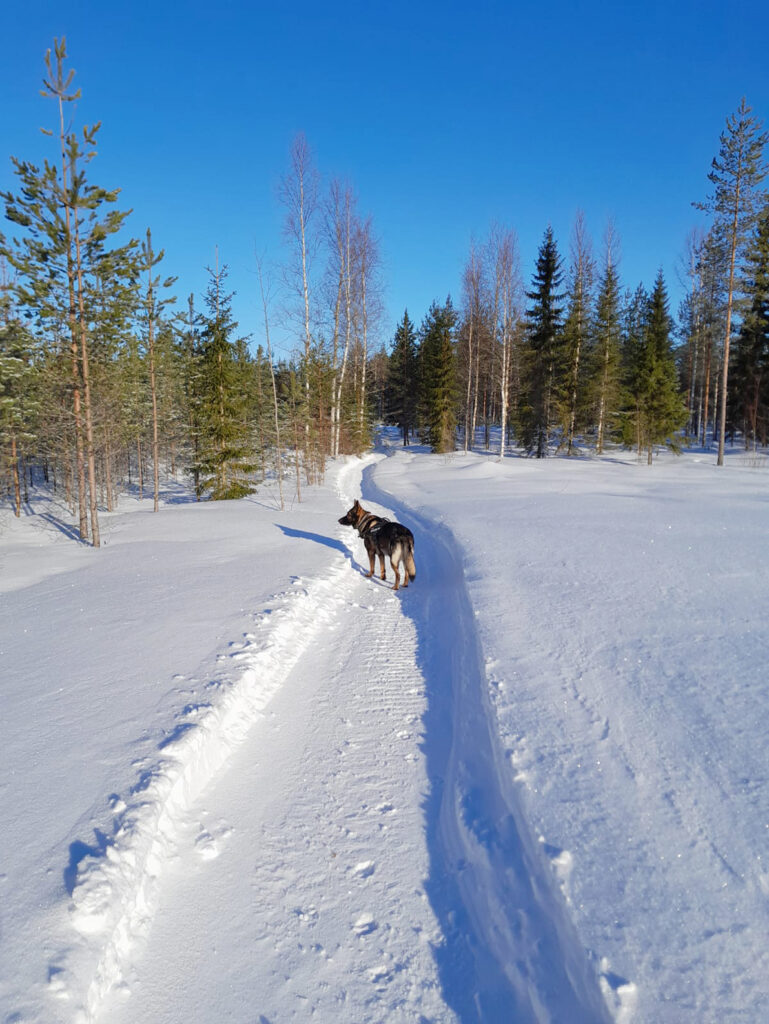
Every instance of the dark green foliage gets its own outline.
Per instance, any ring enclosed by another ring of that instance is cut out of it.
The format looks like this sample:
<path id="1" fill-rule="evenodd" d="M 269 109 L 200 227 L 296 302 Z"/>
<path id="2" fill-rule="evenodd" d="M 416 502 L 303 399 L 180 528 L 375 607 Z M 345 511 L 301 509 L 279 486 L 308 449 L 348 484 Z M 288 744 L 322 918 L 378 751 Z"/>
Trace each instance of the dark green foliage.
<path id="1" fill-rule="evenodd" d="M 18 461 L 23 455 L 35 453 L 37 422 L 40 405 L 39 390 L 39 374 L 33 358 L 34 340 L 19 320 L 11 315 L 9 296 L 5 288 L 0 293 L 0 466 L 8 470 L 18 482 Z"/>
<path id="2" fill-rule="evenodd" d="M 559 418 L 562 428 L 562 443 L 566 445 L 568 455 L 576 451 L 576 433 L 584 428 L 590 421 L 587 403 L 588 353 L 592 332 L 590 309 L 594 275 L 594 264 L 584 237 L 583 222 L 580 218 L 577 224 L 570 278 L 568 309 L 563 331 L 565 374 L 563 397 L 559 403 Z"/>
<path id="3" fill-rule="evenodd" d="M 419 367 L 421 385 L 420 394 L 420 418 L 425 431 L 425 439 L 434 452 L 444 453 L 454 451 L 457 419 L 457 396 L 456 359 L 454 347 L 454 330 L 458 320 L 451 301 L 448 297 L 444 305 L 433 302 L 420 330 Z"/>
<path id="4" fill-rule="evenodd" d="M 730 376 L 731 420 L 743 430 L 746 445 L 766 444 L 769 425 L 769 206 L 759 221 L 755 236 L 746 261 L 745 278 L 745 304 L 741 329 L 736 340 L 733 369 Z"/>
<path id="5" fill-rule="evenodd" d="M 686 423 L 687 415 L 685 403 L 680 391 L 671 341 L 672 322 L 668 310 L 668 299 L 663 276 L 660 270 L 652 293 L 644 305 L 641 290 L 636 292 L 628 321 L 625 357 L 628 386 L 631 403 L 625 423 L 625 440 L 637 444 L 639 451 L 646 449 L 648 462 L 651 464 L 654 446 L 665 444 L 678 450 L 676 434 Z"/>
<path id="6" fill-rule="evenodd" d="M 558 403 L 566 398 L 568 383 L 568 355 L 563 335 L 562 312 L 562 264 L 553 235 L 552 228 L 548 226 L 538 256 L 531 291 L 526 293 L 531 302 L 527 315 L 527 345 L 525 351 L 523 397 L 520 412 L 520 439 L 527 452 L 541 458 L 548 454 L 549 433 L 557 412 Z"/>
<path id="7" fill-rule="evenodd" d="M 591 353 L 590 370 L 591 421 L 596 424 L 596 450 L 600 455 L 606 442 L 615 436 L 618 428 L 617 422 L 621 404 L 621 380 L 620 363 L 621 341 L 621 312 L 619 278 L 615 264 L 609 261 L 599 283 L 594 322 L 594 346 Z"/>
<path id="8" fill-rule="evenodd" d="M 255 488 L 252 476 L 256 467 L 249 412 L 250 386 L 252 382 L 252 366 L 244 340 L 234 338 L 238 325 L 232 320 L 231 305 L 232 296 L 224 293 L 222 287 L 226 274 L 226 267 L 216 272 L 209 271 L 211 279 L 205 298 L 207 313 L 203 317 L 195 404 L 200 423 L 199 449 L 194 469 L 198 482 L 198 495 L 208 493 L 215 500 L 237 498 L 253 492 Z"/>
<path id="9" fill-rule="evenodd" d="M 402 432 L 404 446 L 409 444 L 411 435 L 416 428 L 419 391 L 417 340 L 414 326 L 408 315 L 408 311 L 404 311 L 403 318 L 396 329 L 392 352 L 389 360 L 387 378 L 387 415 L 390 422 L 396 423 Z"/>

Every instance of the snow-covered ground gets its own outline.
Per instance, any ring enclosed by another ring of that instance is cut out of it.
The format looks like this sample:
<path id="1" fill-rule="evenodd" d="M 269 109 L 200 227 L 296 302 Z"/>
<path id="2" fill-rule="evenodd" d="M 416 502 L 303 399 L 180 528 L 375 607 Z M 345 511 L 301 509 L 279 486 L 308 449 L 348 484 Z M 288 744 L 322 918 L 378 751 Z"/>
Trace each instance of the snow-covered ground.
<path id="1" fill-rule="evenodd" d="M 602 459 L 504 460 L 480 454 L 445 457 L 395 449 L 331 466 L 326 482 L 282 513 L 268 491 L 238 502 L 196 504 L 171 487 L 159 515 L 130 498 L 103 520 L 103 549 L 97 553 L 72 541 L 69 516 L 43 501 L 20 521 L 0 512 L 0 1021 L 4 1024 L 280 1024 L 285 1021 L 372 1022 L 760 1022 L 769 1017 L 769 467 L 735 452 L 720 471 L 711 455 L 662 456 L 651 468 L 620 452 Z M 416 536 L 417 580 L 401 592 L 363 576 L 363 542 L 336 522 L 355 498 L 410 525 Z"/>

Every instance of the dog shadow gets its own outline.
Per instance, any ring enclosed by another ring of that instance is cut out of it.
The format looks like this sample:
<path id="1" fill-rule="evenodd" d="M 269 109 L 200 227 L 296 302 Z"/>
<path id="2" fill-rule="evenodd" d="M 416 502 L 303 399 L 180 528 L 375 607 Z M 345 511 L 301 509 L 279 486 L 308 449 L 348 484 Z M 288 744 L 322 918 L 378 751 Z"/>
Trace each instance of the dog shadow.
<path id="1" fill-rule="evenodd" d="M 355 559 L 352 551 L 341 541 L 322 535 L 296 529 L 279 524 L 275 524 L 285 535 L 292 538 L 309 540 L 338 551 L 343 554 L 350 563 L 352 568 L 362 576 L 371 579 L 376 583 L 384 587 L 393 586 L 387 581 L 382 581 L 376 572 L 373 577 L 369 577 L 366 567 Z"/>
<path id="2" fill-rule="evenodd" d="M 330 537 L 288 527 L 281 524 L 274 524 L 281 530 L 285 536 L 297 539 L 309 540 L 340 552 L 352 562 L 352 554 L 349 548 L 340 541 Z"/>

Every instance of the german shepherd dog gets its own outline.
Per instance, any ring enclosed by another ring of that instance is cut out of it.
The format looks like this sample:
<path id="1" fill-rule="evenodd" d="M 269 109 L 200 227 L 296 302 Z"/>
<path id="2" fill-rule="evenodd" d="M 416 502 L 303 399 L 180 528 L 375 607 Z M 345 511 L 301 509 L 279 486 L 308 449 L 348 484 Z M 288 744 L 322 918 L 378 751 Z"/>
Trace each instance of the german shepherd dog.
<path id="1" fill-rule="evenodd" d="M 409 580 L 414 581 L 416 574 L 416 569 L 413 556 L 414 540 L 412 532 L 403 525 L 365 510 L 357 500 L 345 515 L 337 521 L 342 525 L 350 526 L 357 530 L 364 542 L 370 563 L 370 571 L 364 575 L 371 577 L 375 571 L 375 558 L 379 556 L 382 581 L 386 579 L 385 558 L 389 557 L 395 576 L 394 590 L 399 590 L 399 567 L 402 563 L 404 573 L 403 586 L 407 588 Z"/>

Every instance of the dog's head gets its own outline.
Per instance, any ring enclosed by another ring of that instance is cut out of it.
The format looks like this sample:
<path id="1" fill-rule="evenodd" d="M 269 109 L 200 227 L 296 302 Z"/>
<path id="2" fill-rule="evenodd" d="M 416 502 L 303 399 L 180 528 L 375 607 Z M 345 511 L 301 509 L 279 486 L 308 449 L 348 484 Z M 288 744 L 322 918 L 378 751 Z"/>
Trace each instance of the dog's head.
<path id="1" fill-rule="evenodd" d="M 339 524 L 356 528 L 361 519 L 365 513 L 365 511 L 358 501 L 356 500 L 353 505 L 343 517 L 338 520 Z"/>

